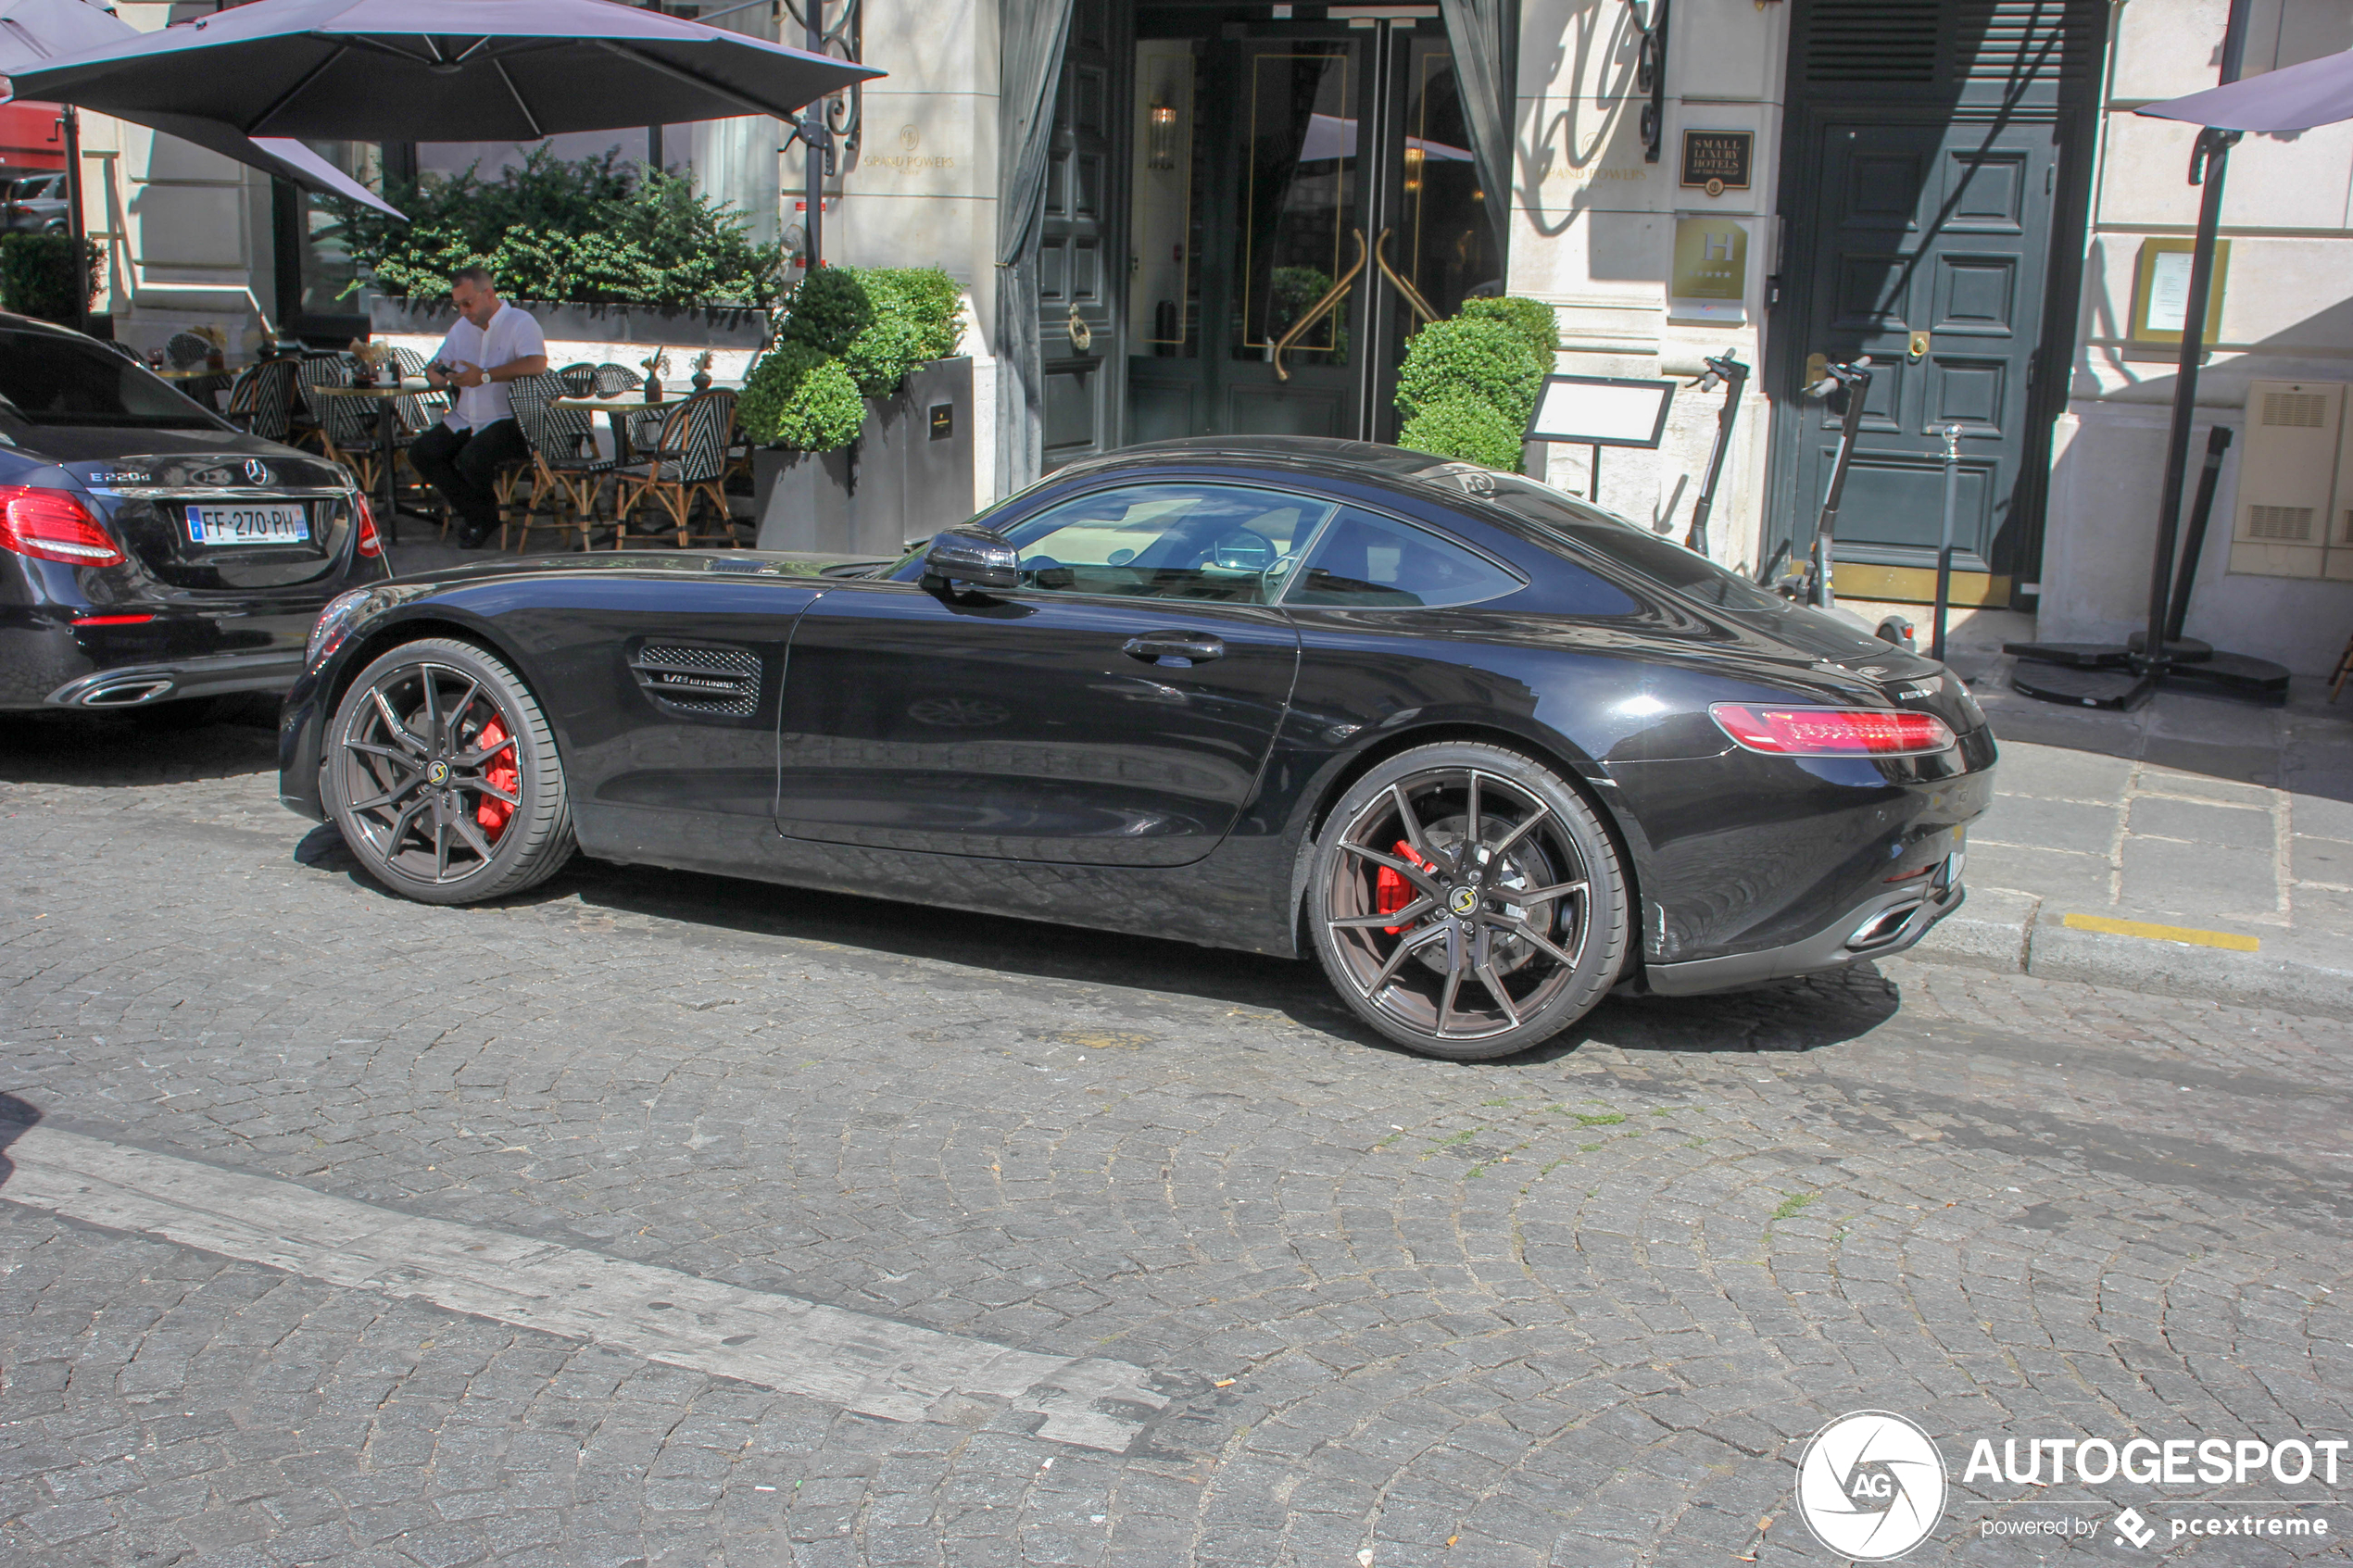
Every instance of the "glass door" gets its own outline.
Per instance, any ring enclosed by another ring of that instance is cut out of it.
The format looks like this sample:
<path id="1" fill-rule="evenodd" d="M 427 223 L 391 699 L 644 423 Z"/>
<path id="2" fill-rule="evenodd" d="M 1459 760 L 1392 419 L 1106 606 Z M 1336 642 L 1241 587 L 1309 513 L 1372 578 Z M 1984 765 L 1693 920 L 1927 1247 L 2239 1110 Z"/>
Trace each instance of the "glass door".
<path id="1" fill-rule="evenodd" d="M 1501 284 L 1442 29 L 1435 19 L 1239 24 L 1225 19 L 1210 32 L 1190 17 L 1139 13 L 1128 207 L 1129 442 L 1216 433 L 1298 434 L 1385 441 L 1393 434 L 1395 367 L 1412 332 L 1426 320 L 1451 314 L 1470 291 Z"/>

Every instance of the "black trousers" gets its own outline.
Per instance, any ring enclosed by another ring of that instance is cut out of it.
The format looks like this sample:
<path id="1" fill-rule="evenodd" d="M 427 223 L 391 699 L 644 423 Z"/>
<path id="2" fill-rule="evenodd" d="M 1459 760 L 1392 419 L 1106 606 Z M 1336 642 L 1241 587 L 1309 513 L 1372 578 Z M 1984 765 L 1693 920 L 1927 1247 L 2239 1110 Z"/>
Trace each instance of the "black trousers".
<path id="1" fill-rule="evenodd" d="M 494 488 L 497 470 L 508 463 L 529 460 L 530 451 L 517 422 L 512 418 L 469 431 L 456 431 L 439 422 L 415 439 L 409 451 L 412 464 L 457 511 L 467 533 L 479 535 L 496 528 L 500 521 Z"/>

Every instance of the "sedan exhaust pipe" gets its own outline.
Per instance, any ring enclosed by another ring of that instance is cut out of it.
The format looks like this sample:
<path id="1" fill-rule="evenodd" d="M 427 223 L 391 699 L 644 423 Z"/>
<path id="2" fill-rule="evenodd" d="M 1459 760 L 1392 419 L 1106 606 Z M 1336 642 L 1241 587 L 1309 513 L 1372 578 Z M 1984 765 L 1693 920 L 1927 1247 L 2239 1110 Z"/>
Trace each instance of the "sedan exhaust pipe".
<path id="1" fill-rule="evenodd" d="M 96 709 L 115 709 L 144 705 L 161 699 L 174 689 L 176 684 L 169 679 L 149 677 L 96 685 L 82 694 L 79 699 L 80 706 Z"/>

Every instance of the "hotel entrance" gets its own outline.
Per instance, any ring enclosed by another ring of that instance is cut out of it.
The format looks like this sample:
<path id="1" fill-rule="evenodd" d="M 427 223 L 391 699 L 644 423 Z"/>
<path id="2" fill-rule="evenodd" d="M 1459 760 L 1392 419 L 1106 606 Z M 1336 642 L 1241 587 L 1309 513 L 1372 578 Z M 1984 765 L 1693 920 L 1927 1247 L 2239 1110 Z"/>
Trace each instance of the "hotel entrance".
<path id="1" fill-rule="evenodd" d="M 1501 215 L 1507 194 L 1481 190 L 1448 39 L 1435 6 L 1334 8 L 1322 22 L 1265 21 L 1266 8 L 1152 7 L 1136 10 L 1126 85 L 1131 100 L 1123 214 L 1126 443 L 1217 433 L 1302 434 L 1385 441 L 1393 438 L 1395 370 L 1418 325 L 1453 314 L 1466 295 L 1502 293 L 1504 265 L 1490 208 Z"/>

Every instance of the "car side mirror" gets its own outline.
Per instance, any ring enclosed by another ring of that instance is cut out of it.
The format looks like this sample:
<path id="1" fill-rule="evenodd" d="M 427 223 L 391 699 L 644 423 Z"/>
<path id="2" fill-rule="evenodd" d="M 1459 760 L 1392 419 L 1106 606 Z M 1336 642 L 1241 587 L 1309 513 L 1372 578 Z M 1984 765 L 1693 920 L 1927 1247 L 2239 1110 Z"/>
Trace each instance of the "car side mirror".
<path id="1" fill-rule="evenodd" d="M 925 581 L 959 582 L 983 588 L 1008 589 L 1019 586 L 1018 554 L 1014 546 L 997 534 L 977 528 L 957 528 L 936 534 L 925 558 Z"/>

